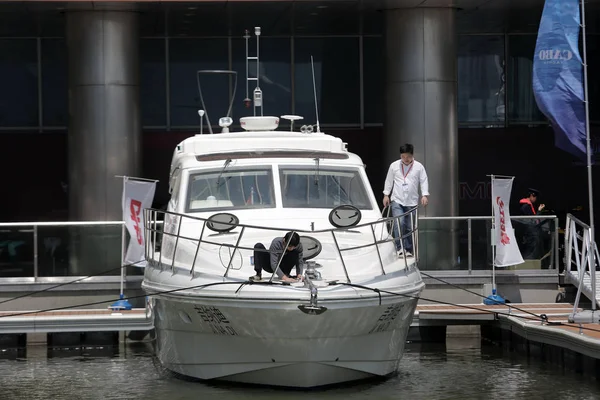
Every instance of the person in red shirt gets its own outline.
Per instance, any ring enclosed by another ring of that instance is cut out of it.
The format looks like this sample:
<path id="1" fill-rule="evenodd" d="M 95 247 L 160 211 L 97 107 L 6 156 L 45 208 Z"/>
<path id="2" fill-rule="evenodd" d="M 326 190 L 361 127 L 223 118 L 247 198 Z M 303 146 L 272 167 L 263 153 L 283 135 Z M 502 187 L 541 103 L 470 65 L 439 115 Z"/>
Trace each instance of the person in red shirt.
<path id="1" fill-rule="evenodd" d="M 535 206 L 540 193 L 538 190 L 529 187 L 528 192 L 528 197 L 521 199 L 520 202 L 521 206 L 520 207 L 521 215 L 535 215 L 541 211 L 545 208 L 545 204 L 541 204 L 536 208 Z"/>
<path id="2" fill-rule="evenodd" d="M 524 259 L 538 259 L 541 257 L 542 249 L 541 233 L 542 229 L 540 225 L 540 221 L 536 219 L 518 220 L 524 226 L 521 245 L 519 246 Z M 536 215 L 544 209 L 546 205 L 542 204 L 536 207 L 540 192 L 537 190 L 529 187 L 527 192 L 528 196 L 520 200 L 520 215 Z"/>

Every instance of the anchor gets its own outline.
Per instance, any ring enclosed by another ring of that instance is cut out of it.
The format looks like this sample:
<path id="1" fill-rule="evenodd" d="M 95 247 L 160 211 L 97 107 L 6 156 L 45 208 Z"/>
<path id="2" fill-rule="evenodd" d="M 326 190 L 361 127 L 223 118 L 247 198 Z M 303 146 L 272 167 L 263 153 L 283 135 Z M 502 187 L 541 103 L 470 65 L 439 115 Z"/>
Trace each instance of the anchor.
<path id="1" fill-rule="evenodd" d="M 327 311 L 327 308 L 323 306 L 318 306 L 317 301 L 318 293 L 318 289 L 313 283 L 309 274 L 309 270 L 307 269 L 304 282 L 310 289 L 310 305 L 299 305 L 298 308 L 306 314 L 311 315 L 319 315 Z M 314 270 L 314 263 L 313 261 L 312 271 L 317 273 L 320 281 L 320 273 Z"/>

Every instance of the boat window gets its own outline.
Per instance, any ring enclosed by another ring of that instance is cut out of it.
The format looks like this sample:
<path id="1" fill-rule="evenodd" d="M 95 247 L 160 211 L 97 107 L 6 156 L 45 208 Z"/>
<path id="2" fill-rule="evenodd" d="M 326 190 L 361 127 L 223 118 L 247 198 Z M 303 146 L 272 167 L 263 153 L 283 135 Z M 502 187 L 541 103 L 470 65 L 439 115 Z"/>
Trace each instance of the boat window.
<path id="1" fill-rule="evenodd" d="M 361 209 L 372 209 L 363 180 L 357 170 L 347 169 L 335 169 L 328 167 L 318 167 L 311 168 L 280 167 L 280 178 L 282 187 L 283 207 L 294 208 L 332 208 L 342 204 L 349 204 Z"/>
<path id="2" fill-rule="evenodd" d="M 272 174 L 270 168 L 230 169 L 190 174 L 187 207 L 187 212 L 198 212 L 238 208 L 270 208 L 275 206 Z"/>

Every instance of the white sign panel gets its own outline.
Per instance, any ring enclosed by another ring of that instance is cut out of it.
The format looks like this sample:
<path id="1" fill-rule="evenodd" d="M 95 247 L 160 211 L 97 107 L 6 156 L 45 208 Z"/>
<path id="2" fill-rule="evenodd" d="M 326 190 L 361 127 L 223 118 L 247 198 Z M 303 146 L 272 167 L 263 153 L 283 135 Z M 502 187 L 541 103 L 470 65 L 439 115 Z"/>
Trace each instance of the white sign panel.
<path id="1" fill-rule="evenodd" d="M 524 261 L 520 252 L 514 233 L 510 218 L 509 207 L 512 186 L 514 178 L 492 178 L 492 199 L 494 216 L 495 222 L 493 240 L 496 248 L 495 265 L 499 267 L 504 267 L 523 263 Z"/>
<path id="2" fill-rule="evenodd" d="M 122 206 L 123 217 L 128 231 L 130 235 L 130 239 L 127 251 L 123 261 L 124 264 L 131 264 L 135 263 L 136 266 L 146 267 L 145 252 L 145 243 L 143 221 L 143 210 L 152 206 L 156 186 L 156 182 L 132 180 L 125 176 L 124 180 Z"/>

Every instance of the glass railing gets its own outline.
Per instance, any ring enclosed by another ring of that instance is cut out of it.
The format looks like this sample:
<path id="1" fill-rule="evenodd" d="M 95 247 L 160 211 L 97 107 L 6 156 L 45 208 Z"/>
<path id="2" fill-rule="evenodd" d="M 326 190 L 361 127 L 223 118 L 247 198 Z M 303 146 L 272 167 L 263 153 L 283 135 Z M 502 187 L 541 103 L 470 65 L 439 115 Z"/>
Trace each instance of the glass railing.
<path id="1" fill-rule="evenodd" d="M 129 239 L 122 221 L 89 222 L 0 223 L 0 278 L 34 278 L 84 276 L 96 275 L 116 277 L 120 275 L 119 267 Z M 467 271 L 488 270 L 492 269 L 491 217 L 419 217 L 419 267 L 423 270 L 446 270 Z M 557 269 L 559 257 L 559 246 L 558 217 L 553 216 L 511 217 L 516 237 L 526 262 L 508 269 Z M 131 266 L 124 269 L 124 276 L 143 275 L 143 268 Z M 160 243 L 162 221 L 158 221 L 157 237 L 154 241 Z"/>
<path id="2" fill-rule="evenodd" d="M 101 274 L 108 276 L 119 275 L 122 256 L 124 226 L 122 221 L 100 221 L 96 222 L 50 222 L 28 223 L 0 223 L 0 278 L 82 276 Z M 115 268 L 114 272 L 102 274 L 110 268 Z"/>
<path id="3" fill-rule="evenodd" d="M 458 270 L 471 271 L 492 269 L 493 252 L 491 238 L 492 218 L 487 216 L 481 217 L 419 217 L 419 237 L 420 253 L 419 268 L 423 270 Z M 513 227 L 518 245 L 525 262 L 521 264 L 505 268 L 511 270 L 520 270 L 557 269 L 559 258 L 559 242 L 558 218 L 553 215 L 543 216 L 527 216 L 511 217 Z"/>

